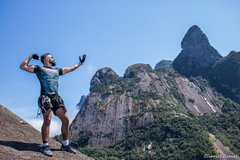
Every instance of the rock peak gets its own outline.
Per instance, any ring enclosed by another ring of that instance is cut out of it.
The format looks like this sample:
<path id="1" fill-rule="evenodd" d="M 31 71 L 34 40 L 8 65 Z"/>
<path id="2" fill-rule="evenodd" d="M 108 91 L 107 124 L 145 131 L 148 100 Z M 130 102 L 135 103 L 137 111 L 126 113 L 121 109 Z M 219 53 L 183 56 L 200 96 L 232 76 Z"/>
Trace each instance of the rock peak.
<path id="1" fill-rule="evenodd" d="M 169 60 L 161 60 L 161 61 L 157 63 L 154 69 L 157 69 L 169 67 L 171 66 L 173 61 Z"/>
<path id="2" fill-rule="evenodd" d="M 96 87 L 102 84 L 108 83 L 109 81 L 113 81 L 119 79 L 119 75 L 114 72 L 111 68 L 107 67 L 103 68 L 102 68 L 97 71 L 93 77 L 90 83 L 90 91 L 91 91 Z"/>
<path id="3" fill-rule="evenodd" d="M 188 77 L 193 76 L 201 76 L 205 77 L 207 74 L 210 66 L 214 64 L 217 60 L 221 58 L 221 56 L 217 51 L 217 50 L 212 47 L 209 42 L 207 37 L 198 26 L 194 25 L 193 26 L 189 28 L 189 29 L 185 35 L 181 43 L 182 50 L 178 56 L 174 59 L 173 66 L 179 73 L 184 75 Z"/>
<path id="4" fill-rule="evenodd" d="M 149 64 L 145 64 L 139 63 L 137 64 L 136 64 L 129 66 L 126 70 L 124 74 L 124 78 L 131 78 L 136 77 L 139 72 L 145 72 L 143 71 L 147 72 L 152 71 L 152 69 L 150 65 Z"/>
<path id="5" fill-rule="evenodd" d="M 183 49 L 197 48 L 210 46 L 210 44 L 207 37 L 197 25 L 193 25 L 193 26 L 189 28 L 189 29 L 185 35 L 181 43 L 182 50 Z"/>
<path id="6" fill-rule="evenodd" d="M 189 30 L 190 31 L 195 31 L 193 30 L 197 31 L 201 31 L 200 27 L 196 25 L 194 25 L 190 27 Z"/>

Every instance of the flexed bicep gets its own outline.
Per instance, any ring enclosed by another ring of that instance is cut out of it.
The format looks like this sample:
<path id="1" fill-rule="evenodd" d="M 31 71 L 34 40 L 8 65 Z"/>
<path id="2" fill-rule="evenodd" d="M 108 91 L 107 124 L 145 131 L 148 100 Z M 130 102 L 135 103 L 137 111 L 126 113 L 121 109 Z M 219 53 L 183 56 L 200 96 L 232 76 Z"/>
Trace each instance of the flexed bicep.
<path id="1" fill-rule="evenodd" d="M 34 73 L 34 65 L 29 65 L 31 66 L 27 65 L 22 65 L 24 66 L 21 65 L 20 67 L 21 69 L 31 73 Z"/>
<path id="2" fill-rule="evenodd" d="M 34 65 L 29 65 L 30 60 L 33 58 L 33 59 L 37 59 L 38 61 L 39 58 L 37 54 L 34 54 L 32 55 L 23 61 L 20 66 L 21 69 L 31 73 L 35 72 L 34 71 Z"/>

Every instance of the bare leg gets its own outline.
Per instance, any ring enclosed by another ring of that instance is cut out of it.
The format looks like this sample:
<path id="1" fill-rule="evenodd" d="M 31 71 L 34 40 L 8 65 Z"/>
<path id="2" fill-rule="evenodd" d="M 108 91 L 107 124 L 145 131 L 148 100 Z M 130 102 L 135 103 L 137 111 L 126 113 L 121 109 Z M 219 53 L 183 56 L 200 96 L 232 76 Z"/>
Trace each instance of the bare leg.
<path id="1" fill-rule="evenodd" d="M 42 138 L 43 142 L 48 142 L 50 130 L 50 125 L 52 117 L 51 109 L 48 110 L 48 111 L 43 114 L 44 121 L 41 129 L 42 134 Z"/>
<path id="2" fill-rule="evenodd" d="M 67 140 L 68 139 L 69 125 L 69 120 L 67 112 L 65 111 L 64 110 L 61 106 L 58 110 L 57 108 L 56 114 L 60 119 L 62 123 L 61 132 L 62 132 L 62 136 L 63 140 Z"/>
<path id="3" fill-rule="evenodd" d="M 63 141 L 62 144 L 61 149 L 71 153 L 76 154 L 76 150 L 75 150 L 71 147 L 70 147 L 68 139 L 69 127 L 69 120 L 67 112 L 61 107 L 56 111 L 56 114 L 60 119 L 62 122 L 62 129 L 61 127 Z"/>

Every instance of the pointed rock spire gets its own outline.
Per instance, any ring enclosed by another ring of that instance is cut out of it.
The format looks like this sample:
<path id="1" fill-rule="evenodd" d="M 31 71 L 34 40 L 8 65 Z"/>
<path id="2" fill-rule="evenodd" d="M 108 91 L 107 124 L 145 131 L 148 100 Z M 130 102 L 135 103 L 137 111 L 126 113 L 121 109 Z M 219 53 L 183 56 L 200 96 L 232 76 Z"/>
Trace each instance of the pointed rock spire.
<path id="1" fill-rule="evenodd" d="M 201 76 L 205 77 L 208 71 L 209 67 L 215 63 L 221 56 L 217 51 L 217 50 L 212 47 L 209 42 L 207 37 L 201 30 L 198 26 L 194 25 L 187 31 L 181 43 L 182 50 L 178 56 L 175 59 L 173 63 L 173 67 L 180 73 L 188 77 L 193 76 Z"/>
<path id="2" fill-rule="evenodd" d="M 189 28 L 189 29 L 185 35 L 181 43 L 181 45 L 182 49 L 187 50 L 185 49 L 197 48 L 210 46 L 210 44 L 207 37 L 197 25 L 193 25 L 193 26 Z"/>

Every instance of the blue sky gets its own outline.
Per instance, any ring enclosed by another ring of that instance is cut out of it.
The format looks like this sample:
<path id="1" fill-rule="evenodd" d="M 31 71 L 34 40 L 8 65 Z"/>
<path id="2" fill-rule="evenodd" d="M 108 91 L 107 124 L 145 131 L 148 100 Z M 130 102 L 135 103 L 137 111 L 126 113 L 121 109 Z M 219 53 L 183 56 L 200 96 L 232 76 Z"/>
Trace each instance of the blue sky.
<path id="1" fill-rule="evenodd" d="M 193 25 L 198 25 L 207 36 L 211 44 L 221 55 L 226 56 L 231 50 L 240 51 L 239 37 L 240 35 L 240 23 L 239 18 L 240 0 L 183 0 L 179 1 L 167 0 L 105 0 L 99 1 L 95 0 L 43 0 L 39 1 L 23 0 L 0 0 L 0 58 L 1 56 L 0 71 L 0 103 L 21 117 L 28 121 L 36 120 L 37 107 L 37 100 L 39 95 L 40 89 L 39 83 L 35 75 L 23 71 L 19 69 L 20 63 L 26 58 L 33 53 L 37 53 L 40 55 L 46 52 L 51 52 L 57 63 L 57 67 L 61 67 L 70 66 L 78 62 L 78 56 L 82 54 L 87 54 L 87 61 L 82 67 L 75 71 L 61 77 L 59 91 L 65 102 L 71 119 L 73 119 L 75 114 L 74 109 L 81 96 L 89 94 L 89 86 L 91 78 L 97 70 L 103 67 L 110 67 L 122 77 L 127 67 L 136 63 L 146 63 L 154 67 L 156 63 L 163 59 L 172 60 L 180 53 L 181 49 L 180 43 L 187 30 Z M 32 60 L 29 64 L 37 64 L 42 65 L 39 61 Z"/>

